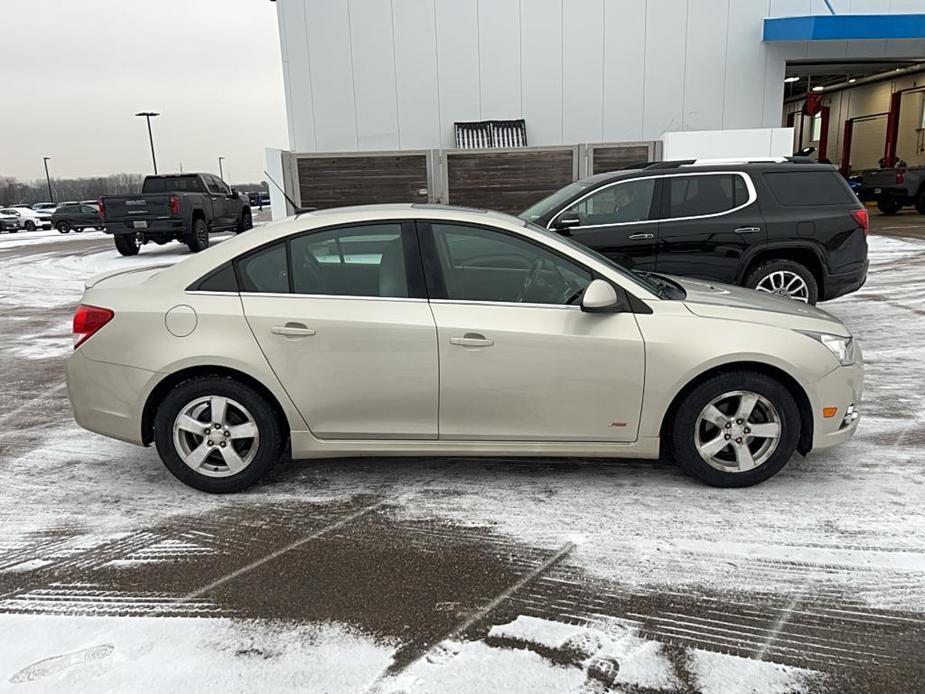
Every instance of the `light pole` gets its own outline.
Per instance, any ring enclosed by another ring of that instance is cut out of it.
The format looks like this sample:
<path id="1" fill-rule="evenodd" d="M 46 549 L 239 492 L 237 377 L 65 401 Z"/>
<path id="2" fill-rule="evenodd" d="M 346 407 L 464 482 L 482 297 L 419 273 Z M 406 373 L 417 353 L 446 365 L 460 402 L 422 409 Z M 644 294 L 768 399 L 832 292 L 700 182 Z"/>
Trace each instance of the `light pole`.
<path id="1" fill-rule="evenodd" d="M 49 198 L 49 202 L 55 202 L 50 177 L 48 166 L 48 161 L 52 158 L 44 155 L 43 160 L 46 176 Z"/>
<path id="2" fill-rule="evenodd" d="M 157 168 L 151 123 L 151 118 L 161 115 L 155 112 L 140 112 L 135 114 L 136 117 L 144 117 L 146 118 L 153 165 L 154 169 L 154 174 L 157 175 Z"/>
<path id="3" fill-rule="evenodd" d="M 223 171 L 223 167 L 222 163 L 225 158 L 226 157 L 220 156 L 218 158 L 218 162 L 220 174 L 220 179 L 224 180 Z"/>

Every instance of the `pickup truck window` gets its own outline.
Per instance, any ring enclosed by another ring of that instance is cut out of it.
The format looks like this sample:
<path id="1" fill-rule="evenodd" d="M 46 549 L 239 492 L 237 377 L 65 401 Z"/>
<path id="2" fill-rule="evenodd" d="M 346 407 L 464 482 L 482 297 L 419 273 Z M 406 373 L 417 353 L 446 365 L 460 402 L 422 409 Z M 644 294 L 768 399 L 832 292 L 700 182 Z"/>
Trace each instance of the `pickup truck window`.
<path id="1" fill-rule="evenodd" d="M 221 181 L 210 175 L 205 177 L 206 184 L 210 193 L 222 195 L 227 194 Z"/>
<path id="2" fill-rule="evenodd" d="M 155 194 L 177 192 L 197 192 L 201 193 L 206 192 L 199 177 L 194 175 L 189 176 L 153 177 L 149 177 L 145 179 L 142 187 L 142 194 Z"/>

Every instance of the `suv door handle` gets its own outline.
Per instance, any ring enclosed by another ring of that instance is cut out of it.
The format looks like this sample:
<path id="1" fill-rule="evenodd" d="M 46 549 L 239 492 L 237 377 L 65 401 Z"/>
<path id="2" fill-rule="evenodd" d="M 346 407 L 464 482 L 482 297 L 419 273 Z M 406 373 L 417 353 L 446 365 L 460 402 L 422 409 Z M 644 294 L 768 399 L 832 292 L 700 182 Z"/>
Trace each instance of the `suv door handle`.
<path id="1" fill-rule="evenodd" d="M 752 233 L 758 233 L 761 231 L 761 227 L 752 226 L 750 227 L 741 227 L 734 229 L 735 233 L 743 234 Z"/>
<path id="2" fill-rule="evenodd" d="M 638 240 L 653 239 L 655 234 L 647 233 L 636 233 L 638 234 L 633 234 L 627 237 L 630 240 Z"/>
<path id="3" fill-rule="evenodd" d="M 294 323 L 290 322 L 283 326 L 275 326 L 271 328 L 271 334 L 278 335 L 289 337 L 305 337 L 315 335 L 316 331 L 300 323 Z"/>
<path id="4" fill-rule="evenodd" d="M 493 340 L 487 338 L 483 335 L 478 333 L 468 332 L 462 337 L 451 337 L 449 341 L 453 345 L 468 347 L 484 347 L 491 346 L 494 344 Z"/>

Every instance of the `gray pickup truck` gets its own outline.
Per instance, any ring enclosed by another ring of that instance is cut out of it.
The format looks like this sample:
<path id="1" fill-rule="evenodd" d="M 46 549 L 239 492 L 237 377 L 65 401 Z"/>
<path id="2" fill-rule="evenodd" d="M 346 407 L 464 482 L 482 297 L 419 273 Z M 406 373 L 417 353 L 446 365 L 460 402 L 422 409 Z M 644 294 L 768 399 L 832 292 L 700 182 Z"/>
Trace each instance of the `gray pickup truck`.
<path id="1" fill-rule="evenodd" d="M 186 243 L 192 253 L 199 252 L 209 246 L 209 234 L 231 230 L 237 233 L 252 228 L 252 214 L 247 196 L 242 196 L 218 177 L 207 173 L 146 176 L 140 194 L 127 196 L 105 196 L 100 198 L 99 205 L 106 232 L 113 235 L 116 248 L 123 256 L 137 255 L 142 245 L 151 241 L 161 244 L 176 240 Z"/>
<path id="2" fill-rule="evenodd" d="M 874 201 L 885 216 L 895 214 L 908 205 L 913 205 L 920 214 L 925 214 L 925 167 L 912 167 L 898 166 L 861 171 L 859 175 L 862 184 L 857 193 L 861 201 Z"/>

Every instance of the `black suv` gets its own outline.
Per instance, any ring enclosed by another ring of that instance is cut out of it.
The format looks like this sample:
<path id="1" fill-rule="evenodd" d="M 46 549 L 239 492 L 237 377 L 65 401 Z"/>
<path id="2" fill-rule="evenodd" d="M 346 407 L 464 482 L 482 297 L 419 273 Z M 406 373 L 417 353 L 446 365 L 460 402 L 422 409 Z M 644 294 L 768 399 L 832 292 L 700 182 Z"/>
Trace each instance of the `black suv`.
<path id="1" fill-rule="evenodd" d="M 659 162 L 632 169 L 599 174 L 570 184 L 521 213 L 521 218 L 571 237 L 627 267 L 739 285 L 786 296 L 812 304 L 857 290 L 866 281 L 868 214 L 835 167 L 796 157 L 784 159 L 723 161 L 714 160 Z"/>

